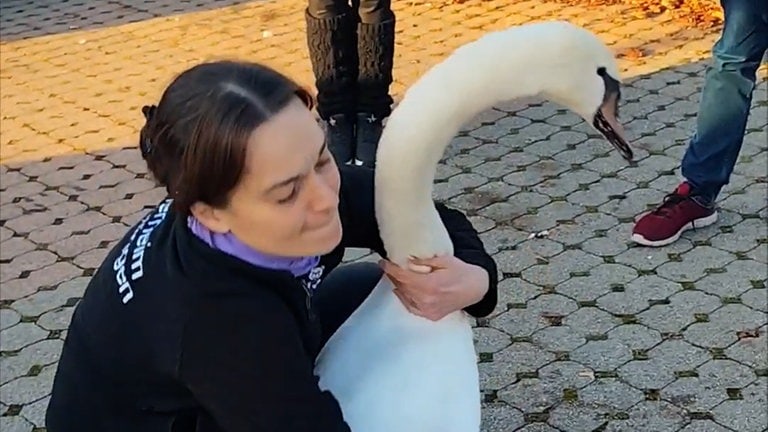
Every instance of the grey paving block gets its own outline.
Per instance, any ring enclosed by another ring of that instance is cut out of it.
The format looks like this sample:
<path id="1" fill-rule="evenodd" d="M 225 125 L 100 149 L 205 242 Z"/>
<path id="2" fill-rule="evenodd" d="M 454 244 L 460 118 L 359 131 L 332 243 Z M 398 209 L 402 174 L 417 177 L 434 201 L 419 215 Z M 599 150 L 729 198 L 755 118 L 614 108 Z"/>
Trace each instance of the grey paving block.
<path id="1" fill-rule="evenodd" d="M 531 379 L 522 379 L 514 384 L 503 390 L 499 391 L 498 395 L 500 399 L 525 413 L 540 413 L 545 411 L 550 407 L 558 403 L 562 398 L 562 390 L 543 381 L 537 378 Z"/>
<path id="2" fill-rule="evenodd" d="M 707 246 L 702 246 L 693 249 L 681 255 L 683 261 L 677 262 L 672 262 L 664 264 L 658 268 L 657 272 L 660 276 L 677 281 L 694 281 L 699 279 L 714 270 L 725 269 L 728 264 L 736 259 L 735 255 L 724 251 Z"/>
<path id="3" fill-rule="evenodd" d="M 572 361 L 556 361 L 542 367 L 539 371 L 539 378 L 548 383 L 552 383 L 564 389 L 577 389 L 585 387 L 595 380 L 594 374 L 594 370 L 584 366 L 585 365 Z"/>
<path id="4" fill-rule="evenodd" d="M 677 293 L 668 298 L 669 304 L 655 304 L 647 310 L 638 314 L 639 321 L 644 324 L 661 332 L 680 332 L 689 325 L 695 322 L 697 314 L 708 314 L 720 307 L 722 303 L 719 298 L 694 290 L 685 290 Z"/>
<path id="5" fill-rule="evenodd" d="M 612 413 L 612 410 L 608 408 L 585 403 L 577 401 L 558 404 L 551 412 L 550 410 L 548 422 L 552 425 L 563 431 L 592 431 L 598 429 L 601 425 L 605 424 Z"/>
<path id="6" fill-rule="evenodd" d="M 692 420 L 689 424 L 680 430 L 680 432 L 733 432 L 733 429 L 726 428 L 718 424 L 711 420 Z"/>
<path id="7" fill-rule="evenodd" d="M 61 284 L 54 290 L 42 291 L 12 303 L 11 307 L 24 316 L 34 317 L 56 308 L 63 306 L 72 298 L 81 298 L 90 279 L 83 277 L 70 280 Z"/>
<path id="8" fill-rule="evenodd" d="M 21 315 L 13 309 L 7 308 L 0 308 L 0 330 L 4 330 L 15 325 L 19 323 L 21 319 Z"/>
<path id="9" fill-rule="evenodd" d="M 486 327 L 473 328 L 474 334 L 475 348 L 478 353 L 494 353 L 503 349 L 510 345 L 512 342 L 509 336 L 505 333 L 495 329 Z"/>
<path id="10" fill-rule="evenodd" d="M 722 359 L 713 359 L 697 368 L 700 377 L 712 385 L 724 388 L 741 388 L 746 386 L 753 382 L 757 378 L 753 370 L 732 360 Z"/>
<path id="11" fill-rule="evenodd" d="M 737 332 L 757 329 L 765 323 L 765 314 L 740 304 L 728 304 L 708 315 L 709 322 L 697 323 L 690 326 L 684 333 L 685 338 L 693 343 L 703 346 L 718 347 L 727 347 L 738 340 Z"/>
<path id="12" fill-rule="evenodd" d="M 756 310 L 764 312 L 768 312 L 768 292 L 764 287 L 759 289 L 751 289 L 747 291 L 741 295 L 741 300 L 743 304 L 752 308 Z"/>
<path id="13" fill-rule="evenodd" d="M 734 273 L 738 274 L 738 272 L 729 270 L 723 273 L 710 274 L 699 280 L 695 284 L 696 289 L 700 290 L 718 297 L 738 297 L 752 287 L 750 280 L 744 277 L 734 277 Z M 731 267 L 739 263 L 738 261 L 730 264 Z M 734 268 L 733 270 L 738 270 Z"/>
<path id="14" fill-rule="evenodd" d="M 640 324 L 627 324 L 616 327 L 608 332 L 608 338 L 619 342 L 633 350 L 647 350 L 659 344 L 662 340 L 660 332 Z"/>
<path id="15" fill-rule="evenodd" d="M 4 416 L 0 418 L 0 429 L 4 432 L 32 432 L 34 426 L 24 418 L 20 416 Z"/>
<path id="16" fill-rule="evenodd" d="M 45 427 L 45 414 L 49 403 L 50 397 L 46 397 L 31 404 L 25 405 L 21 410 L 20 414 L 34 425 L 39 428 Z"/>
<path id="17" fill-rule="evenodd" d="M 606 340 L 591 341 L 571 352 L 570 358 L 595 370 L 602 371 L 610 371 L 619 367 L 632 359 L 632 353 L 630 349 L 618 341 L 610 339 Z"/>
<path id="18" fill-rule="evenodd" d="M 17 378 L 26 375 L 35 368 L 39 368 L 57 362 L 63 345 L 63 341 L 59 339 L 46 339 L 35 343 L 24 348 L 15 355 L 3 357 L 0 361 L 0 384 L 4 384 Z"/>
<path id="19" fill-rule="evenodd" d="M 729 358 L 737 361 L 753 368 L 766 368 L 768 365 L 768 328 L 764 325 L 758 334 L 758 338 L 746 338 L 738 340 L 725 350 L 725 355 Z"/>
<path id="20" fill-rule="evenodd" d="M 56 363 L 43 368 L 37 376 L 21 377 L 0 386 L 0 397 L 6 403 L 16 405 L 26 405 L 41 399 L 49 394 L 52 386 L 53 380 L 56 370 Z"/>
<path id="21" fill-rule="evenodd" d="M 574 330 L 570 326 L 563 325 L 559 326 L 545 327 L 533 333 L 532 340 L 536 345 L 553 352 L 567 352 L 575 349 L 586 343 L 586 339 L 584 338 L 583 334 Z"/>
<path id="22" fill-rule="evenodd" d="M 594 382 L 585 388 L 579 391 L 579 399 L 585 403 L 592 404 L 601 407 L 625 411 L 645 398 L 642 392 L 616 379 L 599 379 Z"/>
<path id="23" fill-rule="evenodd" d="M 583 307 L 568 316 L 563 320 L 564 324 L 569 326 L 582 335 L 587 336 L 603 335 L 620 324 L 620 320 L 606 312 L 594 307 Z"/>
<path id="24" fill-rule="evenodd" d="M 766 394 L 768 394 L 768 379 L 763 377 L 751 385 L 745 388 L 740 391 L 741 399 L 730 400 L 726 400 L 713 409 L 714 419 L 721 424 L 727 425 L 740 432 L 760 432 L 765 430 L 766 424 L 768 424 L 768 415 L 765 408 L 768 401 Z"/>
<path id="25" fill-rule="evenodd" d="M 558 432 L 558 430 L 552 427 L 545 423 L 531 423 L 522 428 L 517 430 L 516 432 Z"/>
<path id="26" fill-rule="evenodd" d="M 33 323 L 23 322 L 3 331 L 2 337 L 0 340 L 0 351 L 13 351 L 21 349 L 38 341 L 45 339 L 49 333 Z"/>
<path id="27" fill-rule="evenodd" d="M 643 401 L 631 409 L 628 413 L 630 419 L 612 422 L 606 427 L 606 431 L 615 432 L 647 430 L 657 432 L 676 432 L 688 422 L 688 418 L 685 412 L 679 408 L 665 401 Z"/>
<path id="28" fill-rule="evenodd" d="M 482 432 L 508 432 L 516 430 L 525 425 L 523 413 L 516 409 L 502 402 L 497 402 L 490 404 L 483 405 L 483 413 L 481 429 Z"/>
<path id="29" fill-rule="evenodd" d="M 667 401 L 690 412 L 700 412 L 705 413 L 729 397 L 724 387 L 713 385 L 702 377 L 681 377 L 664 388 L 661 392 L 661 397 Z"/>
<path id="30" fill-rule="evenodd" d="M 648 351 L 648 355 L 650 359 L 655 359 L 670 367 L 676 371 L 682 371 L 694 369 L 708 360 L 709 356 L 706 351 L 691 344 L 686 341 L 678 339 L 665 340 L 657 346 Z"/>
<path id="31" fill-rule="evenodd" d="M 667 363 L 660 359 L 650 359 L 648 360 L 633 360 L 620 367 L 617 371 L 619 377 L 625 382 L 639 389 L 659 389 L 664 387 L 675 381 L 674 366 Z"/>
<path id="32" fill-rule="evenodd" d="M 656 302 L 668 299 L 674 294 L 680 290 L 680 285 L 662 278 L 652 275 L 639 277 L 626 284 L 612 284 L 612 291 L 599 298 L 596 303 L 600 308 L 615 314 L 637 314 L 651 307 Z"/>

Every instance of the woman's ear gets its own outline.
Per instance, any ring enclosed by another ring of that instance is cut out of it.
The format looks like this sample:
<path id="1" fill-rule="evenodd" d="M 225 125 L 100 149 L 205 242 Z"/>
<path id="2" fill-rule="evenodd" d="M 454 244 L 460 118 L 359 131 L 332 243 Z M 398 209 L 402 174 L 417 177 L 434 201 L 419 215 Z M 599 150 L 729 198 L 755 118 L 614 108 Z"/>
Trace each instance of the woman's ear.
<path id="1" fill-rule="evenodd" d="M 220 209 L 217 209 L 205 203 L 197 202 L 191 206 L 190 211 L 193 216 L 202 224 L 211 231 L 214 232 L 223 234 L 229 232 L 230 228 L 225 217 Z"/>

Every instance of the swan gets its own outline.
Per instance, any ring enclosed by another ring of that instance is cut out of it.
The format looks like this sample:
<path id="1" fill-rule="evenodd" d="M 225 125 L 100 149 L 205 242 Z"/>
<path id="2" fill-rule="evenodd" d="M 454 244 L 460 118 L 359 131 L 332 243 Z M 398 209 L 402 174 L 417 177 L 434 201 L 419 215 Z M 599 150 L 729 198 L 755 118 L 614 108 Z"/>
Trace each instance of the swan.
<path id="1" fill-rule="evenodd" d="M 457 49 L 447 58 L 433 67 L 409 88 L 389 118 L 380 140 L 375 177 L 376 214 L 388 259 L 403 267 L 411 256 L 424 258 L 453 253 L 452 244 L 432 201 L 433 184 L 436 167 L 448 144 L 464 123 L 498 103 L 526 96 L 540 96 L 566 107 L 590 123 L 629 161 L 634 157 L 616 117 L 620 95 L 618 67 L 610 50 L 592 32 L 564 21 L 548 21 L 517 26 L 490 33 Z M 385 274 L 367 298 L 330 339 L 319 354 L 315 368 L 321 389 L 330 391 L 339 401 L 344 417 L 353 432 L 478 432 L 481 422 L 481 403 L 476 355 L 469 316 L 462 311 L 454 312 L 436 323 L 409 313 L 393 292 L 393 285 Z"/>

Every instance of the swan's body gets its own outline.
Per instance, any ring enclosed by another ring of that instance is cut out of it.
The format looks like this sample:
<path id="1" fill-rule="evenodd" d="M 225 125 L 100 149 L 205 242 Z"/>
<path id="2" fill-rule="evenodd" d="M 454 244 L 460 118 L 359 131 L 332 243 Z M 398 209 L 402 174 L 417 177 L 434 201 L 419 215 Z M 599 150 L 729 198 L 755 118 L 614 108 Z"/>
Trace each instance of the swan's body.
<path id="1" fill-rule="evenodd" d="M 447 146 L 463 124 L 480 112 L 500 102 L 526 96 L 540 95 L 564 105 L 590 121 L 605 103 L 606 83 L 595 71 L 601 67 L 614 81 L 619 75 L 611 52 L 591 33 L 564 22 L 548 22 L 521 26 L 489 34 L 456 50 L 453 54 L 430 70 L 409 89 L 388 120 L 379 144 L 376 173 L 376 210 L 381 235 L 390 260 L 404 266 L 410 256 L 424 258 L 453 253 L 452 244 L 433 204 L 432 191 L 435 169 Z M 472 331 L 468 317 L 464 312 L 454 312 L 436 323 L 409 313 L 392 291 L 393 285 L 384 276 L 372 293 L 332 337 L 319 356 L 316 367 L 321 388 L 330 390 L 340 403 L 345 418 L 353 432 L 477 432 L 480 427 L 480 394 Z"/>

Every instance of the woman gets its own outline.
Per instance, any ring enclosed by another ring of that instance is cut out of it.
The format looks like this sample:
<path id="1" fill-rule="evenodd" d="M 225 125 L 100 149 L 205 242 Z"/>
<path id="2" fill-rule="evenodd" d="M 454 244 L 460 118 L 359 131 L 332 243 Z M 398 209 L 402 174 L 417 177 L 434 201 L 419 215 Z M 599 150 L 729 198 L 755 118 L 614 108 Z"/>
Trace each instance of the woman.
<path id="1" fill-rule="evenodd" d="M 339 165 L 354 161 L 368 167 L 374 167 L 377 144 L 382 131 L 382 120 L 389 116 L 393 99 L 388 92 L 392 79 L 395 32 L 395 16 L 391 8 L 391 0 L 352 0 L 350 7 L 349 0 L 309 0 L 305 13 L 307 28 L 307 41 L 318 92 L 318 114 L 327 123 L 329 134 L 329 147 Z"/>
<path id="2" fill-rule="evenodd" d="M 337 168 L 327 148 L 324 133 L 311 114 L 311 96 L 279 73 L 255 64 L 220 62 L 199 65 L 179 75 L 165 92 L 158 106 L 143 109 L 148 120 L 141 133 L 141 151 L 152 174 L 170 195 L 134 227 L 110 253 L 90 283 L 73 316 L 56 375 L 46 420 L 48 432 L 145 432 L 348 431 L 334 396 L 319 389 L 313 371 L 313 361 L 326 340 L 366 297 L 383 273 L 375 264 L 352 264 L 337 268 L 346 247 L 370 248 L 384 254 L 374 215 L 372 170 L 362 167 Z M 489 314 L 496 304 L 496 268 L 469 222 L 460 213 L 437 205 L 455 244 L 457 258 L 440 258 L 439 269 L 425 276 L 385 263 L 413 312 L 435 319 L 461 307 L 476 316 Z"/>

